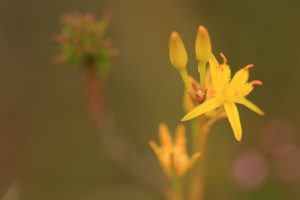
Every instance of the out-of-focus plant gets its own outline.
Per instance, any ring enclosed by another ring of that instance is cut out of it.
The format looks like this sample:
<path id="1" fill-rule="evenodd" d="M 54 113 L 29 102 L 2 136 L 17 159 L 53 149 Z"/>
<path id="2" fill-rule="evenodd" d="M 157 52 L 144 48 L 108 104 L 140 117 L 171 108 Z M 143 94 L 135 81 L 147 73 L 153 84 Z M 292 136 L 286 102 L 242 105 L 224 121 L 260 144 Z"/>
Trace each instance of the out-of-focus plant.
<path id="1" fill-rule="evenodd" d="M 91 13 L 80 14 L 82 13 L 72 12 L 74 13 L 67 14 L 62 17 L 62 28 L 61 33 L 55 36 L 55 40 L 58 42 L 60 50 L 60 54 L 55 57 L 55 60 L 60 63 L 81 68 L 83 71 L 87 89 L 87 97 L 90 107 L 91 113 L 91 117 L 95 122 L 101 118 L 103 110 L 103 94 L 102 81 L 110 68 L 113 60 L 116 55 L 116 51 L 112 46 L 111 40 L 105 37 L 110 20 L 110 15 L 105 15 L 98 21 Z"/>
<path id="2" fill-rule="evenodd" d="M 239 115 L 236 104 L 241 104 L 247 107 L 251 110 L 261 115 L 265 115 L 263 111 L 251 102 L 245 98 L 253 89 L 253 85 L 262 85 L 261 81 L 255 80 L 248 83 L 249 73 L 249 69 L 254 66 L 251 64 L 247 65 L 236 73 L 231 80 L 231 71 L 226 58 L 222 52 L 223 64 L 219 64 L 212 52 L 210 37 L 205 27 L 199 26 L 195 44 L 196 57 L 198 64 L 198 70 L 200 78 L 200 82 L 188 75 L 187 69 L 188 57 L 183 43 L 178 33 L 174 31 L 171 35 L 169 41 L 170 60 L 172 65 L 178 70 L 184 83 L 185 87 L 183 102 L 184 108 L 187 113 L 182 119 L 182 121 L 191 120 L 192 132 L 192 149 L 198 155 L 203 154 L 199 161 L 191 160 L 196 163 L 187 182 L 182 178 L 190 167 L 191 164 L 187 153 L 178 155 L 179 148 L 172 144 L 171 136 L 162 136 L 161 129 L 160 131 L 162 146 L 159 147 L 152 142 L 150 143 L 152 148 L 156 154 L 165 172 L 166 176 L 170 181 L 169 187 L 173 194 L 167 196 L 171 200 L 199 200 L 203 199 L 204 184 L 205 180 L 204 178 L 205 174 L 203 167 L 203 161 L 205 154 L 206 139 L 213 125 L 220 120 L 224 118 L 228 118 L 232 128 L 235 138 L 240 142 L 242 138 L 242 129 Z M 185 173 L 181 173 L 180 179 L 175 179 L 170 174 L 176 174 L 176 169 L 185 168 Z M 184 140 L 181 145 L 185 147 Z M 187 168 L 187 162 L 189 167 Z"/>
<path id="3" fill-rule="evenodd" d="M 159 146 L 154 142 L 150 140 L 150 145 L 155 153 L 163 169 L 166 176 L 167 176 L 175 191 L 166 192 L 170 198 L 183 198 L 184 196 L 182 184 L 182 179 L 190 168 L 193 166 L 200 156 L 199 152 L 195 153 L 190 157 L 188 156 L 186 144 L 186 131 L 184 125 L 179 125 L 176 130 L 175 140 L 173 139 L 168 128 L 166 124 L 163 123 L 159 125 L 159 136 L 161 145 Z"/>
<path id="4" fill-rule="evenodd" d="M 116 54 L 116 50 L 112 48 L 111 40 L 105 37 L 110 20 L 110 15 L 104 15 L 100 20 L 96 20 L 96 19 L 92 14 L 88 13 L 83 14 L 75 12 L 73 13 L 67 14 L 62 17 L 62 28 L 61 33 L 56 36 L 56 40 L 59 44 L 61 53 L 57 57 L 56 55 L 56 60 L 61 63 L 73 66 L 85 68 L 92 70 L 97 74 L 101 76 L 105 75 L 108 70 L 111 66 L 112 60 Z"/>
<path id="5" fill-rule="evenodd" d="M 152 159 L 148 156 L 142 153 L 129 141 L 124 137 L 124 133 L 118 129 L 117 125 L 114 120 L 114 116 L 105 105 L 104 83 L 105 76 L 111 67 L 117 52 L 112 46 L 111 40 L 105 37 L 110 20 L 110 15 L 104 15 L 99 21 L 90 13 L 83 14 L 75 12 L 62 16 L 62 30 L 55 38 L 59 45 L 60 53 L 55 57 L 55 61 L 62 64 L 76 67 L 82 70 L 86 87 L 86 91 L 87 99 L 90 110 L 90 118 L 97 131 L 101 145 L 105 150 L 107 156 L 139 183 L 142 184 L 152 190 L 159 190 L 160 186 L 157 185 L 161 184 L 153 174 L 157 174 L 148 168 L 154 169 Z"/>

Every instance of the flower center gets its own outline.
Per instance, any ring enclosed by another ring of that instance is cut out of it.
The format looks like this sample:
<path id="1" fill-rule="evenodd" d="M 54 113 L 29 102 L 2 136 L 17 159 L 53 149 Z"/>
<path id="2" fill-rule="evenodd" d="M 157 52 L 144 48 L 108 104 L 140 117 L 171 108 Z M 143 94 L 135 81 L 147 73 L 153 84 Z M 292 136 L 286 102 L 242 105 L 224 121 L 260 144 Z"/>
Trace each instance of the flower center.
<path id="1" fill-rule="evenodd" d="M 200 89 L 197 84 L 193 82 L 192 84 L 193 90 L 194 88 L 195 98 L 196 102 L 200 104 L 204 102 L 206 98 L 206 94 L 202 91 Z"/>

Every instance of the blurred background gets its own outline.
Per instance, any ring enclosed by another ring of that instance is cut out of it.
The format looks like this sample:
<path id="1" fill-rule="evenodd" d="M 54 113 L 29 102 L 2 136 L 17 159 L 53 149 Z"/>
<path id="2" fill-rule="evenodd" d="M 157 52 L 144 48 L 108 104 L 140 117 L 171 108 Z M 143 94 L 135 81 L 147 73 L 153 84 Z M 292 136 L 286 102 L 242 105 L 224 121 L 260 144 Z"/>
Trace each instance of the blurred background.
<path id="1" fill-rule="evenodd" d="M 226 120 L 217 124 L 209 138 L 208 150 L 206 199 L 215 200 L 250 199 L 295 200 L 300 199 L 300 145 L 299 141 L 300 83 L 300 45 L 299 10 L 300 2 L 296 0 L 279 1 L 195 0 L 176 1 L 144 0 L 23 0 L 2 0 L 0 8 L 0 163 L 0 194 L 3 195 L 13 183 L 20 186 L 21 200 L 50 200 L 139 199 L 148 200 L 161 199 L 159 192 L 129 176 L 123 168 L 112 161 L 99 141 L 97 130 L 89 121 L 82 74 L 80 70 L 55 64 L 50 60 L 58 51 L 57 45 L 53 42 L 53 35 L 60 31 L 60 16 L 69 11 L 91 12 L 99 17 L 108 10 L 112 15 L 112 22 L 108 34 L 120 53 L 106 81 L 106 93 L 109 109 L 114 114 L 115 124 L 121 132 L 122 137 L 129 141 L 141 153 L 152 159 L 155 169 L 145 169 L 145 177 L 148 171 L 154 170 L 158 172 L 153 178 L 159 183 L 163 176 L 148 144 L 148 139 L 157 138 L 157 127 L 160 122 L 166 122 L 173 131 L 183 114 L 181 102 L 182 98 L 183 85 L 177 71 L 169 64 L 168 49 L 168 38 L 171 32 L 175 30 L 179 32 L 185 42 L 189 57 L 189 71 L 196 76 L 196 63 L 194 59 L 194 42 L 198 25 L 205 25 L 210 32 L 215 53 L 224 52 L 234 71 L 250 63 L 254 63 L 255 67 L 251 71 L 251 78 L 263 80 L 264 85 L 257 88 L 249 98 L 266 111 L 267 116 L 261 117 L 248 110 L 241 107 L 240 111 L 244 132 L 243 140 L 241 144 L 234 140 L 229 124 Z"/>

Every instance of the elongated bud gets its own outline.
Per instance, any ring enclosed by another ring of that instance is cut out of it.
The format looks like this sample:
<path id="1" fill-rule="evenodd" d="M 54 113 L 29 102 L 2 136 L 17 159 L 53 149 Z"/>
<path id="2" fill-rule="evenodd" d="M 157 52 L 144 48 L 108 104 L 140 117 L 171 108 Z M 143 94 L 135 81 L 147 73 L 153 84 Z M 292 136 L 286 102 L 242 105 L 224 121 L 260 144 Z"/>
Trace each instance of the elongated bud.
<path id="1" fill-rule="evenodd" d="M 169 48 L 170 60 L 172 65 L 179 70 L 181 70 L 185 69 L 187 64 L 188 60 L 187 54 L 183 43 L 180 37 L 177 32 L 173 32 L 170 37 L 169 42 Z"/>
<path id="2" fill-rule="evenodd" d="M 195 45 L 196 58 L 198 62 L 207 63 L 209 60 L 211 53 L 211 44 L 210 37 L 208 32 L 204 26 L 199 26 L 197 35 Z"/>

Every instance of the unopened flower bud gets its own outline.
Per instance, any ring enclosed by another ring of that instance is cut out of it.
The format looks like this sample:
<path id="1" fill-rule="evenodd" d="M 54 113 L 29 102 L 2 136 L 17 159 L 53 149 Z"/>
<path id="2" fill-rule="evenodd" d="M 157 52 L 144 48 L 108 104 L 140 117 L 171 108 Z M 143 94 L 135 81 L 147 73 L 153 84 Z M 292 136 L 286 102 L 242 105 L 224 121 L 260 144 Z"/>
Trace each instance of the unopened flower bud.
<path id="1" fill-rule="evenodd" d="M 169 48 L 170 60 L 172 65 L 179 70 L 181 70 L 185 69 L 187 64 L 188 60 L 187 54 L 183 43 L 180 37 L 177 32 L 173 32 L 170 37 L 169 42 Z"/>
<path id="2" fill-rule="evenodd" d="M 211 53 L 211 44 L 210 37 L 208 32 L 204 26 L 199 26 L 197 35 L 195 45 L 196 58 L 198 62 L 207 63 L 209 60 Z"/>

